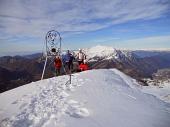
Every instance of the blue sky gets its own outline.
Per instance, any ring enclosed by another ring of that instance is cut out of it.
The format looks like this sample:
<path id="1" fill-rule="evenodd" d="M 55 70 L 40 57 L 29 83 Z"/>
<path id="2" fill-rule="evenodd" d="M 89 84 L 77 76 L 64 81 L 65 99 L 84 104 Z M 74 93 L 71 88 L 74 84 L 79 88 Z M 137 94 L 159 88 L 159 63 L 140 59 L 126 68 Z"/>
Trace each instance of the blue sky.
<path id="1" fill-rule="evenodd" d="M 64 49 L 71 49 L 86 48 L 91 47 L 97 45 L 104 45 L 111 46 L 116 48 L 125 49 L 170 49 L 170 0 L 144 0 L 140 1 L 136 0 L 70 0 L 9 0 L 0 0 L 0 55 L 6 54 L 22 52 L 34 52 L 42 50 L 45 36 L 48 31 L 54 29 L 60 32 L 62 37 L 62 43 Z"/>

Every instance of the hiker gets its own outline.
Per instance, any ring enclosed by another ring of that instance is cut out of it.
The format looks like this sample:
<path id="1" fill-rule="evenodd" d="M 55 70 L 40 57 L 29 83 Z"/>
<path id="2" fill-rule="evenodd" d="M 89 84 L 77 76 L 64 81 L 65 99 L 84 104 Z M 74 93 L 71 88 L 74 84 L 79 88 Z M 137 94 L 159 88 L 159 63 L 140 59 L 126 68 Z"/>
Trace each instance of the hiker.
<path id="1" fill-rule="evenodd" d="M 60 71 L 62 66 L 62 62 L 59 56 L 56 56 L 54 60 L 54 64 L 55 68 L 56 76 L 59 76 L 60 75 Z"/>
<path id="2" fill-rule="evenodd" d="M 64 58 L 65 64 L 67 68 L 68 72 L 69 71 L 73 70 L 73 64 L 74 56 L 69 52 L 71 51 L 67 50 L 67 53 Z"/>
<path id="3" fill-rule="evenodd" d="M 85 59 L 82 64 L 81 62 L 80 66 L 79 64 L 80 71 L 85 71 L 89 69 L 88 66 L 87 61 Z"/>
<path id="4" fill-rule="evenodd" d="M 82 51 L 82 49 L 79 49 L 79 51 L 77 55 L 76 54 L 76 58 L 78 59 L 79 66 L 82 62 L 83 64 L 83 62 L 86 58 L 86 56 Z"/>

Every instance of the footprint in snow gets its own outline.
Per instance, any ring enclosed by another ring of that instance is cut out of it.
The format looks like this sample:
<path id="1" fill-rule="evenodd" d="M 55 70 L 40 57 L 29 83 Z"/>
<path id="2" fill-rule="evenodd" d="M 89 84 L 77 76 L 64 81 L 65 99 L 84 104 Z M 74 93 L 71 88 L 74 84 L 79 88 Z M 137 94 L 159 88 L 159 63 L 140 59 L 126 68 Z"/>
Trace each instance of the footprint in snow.
<path id="1" fill-rule="evenodd" d="M 79 84 L 76 85 L 79 86 L 83 86 L 81 85 L 85 83 L 83 82 Z"/>
<path id="2" fill-rule="evenodd" d="M 59 88 L 63 90 L 67 89 L 66 88 L 66 85 L 61 85 L 56 88 Z"/>
<path id="3" fill-rule="evenodd" d="M 81 82 L 84 80 L 82 79 L 77 80 L 80 82 Z"/>
<path id="4" fill-rule="evenodd" d="M 24 101 L 24 98 L 22 98 L 20 99 L 15 101 L 10 104 L 13 104 L 14 105 Z"/>
<path id="5" fill-rule="evenodd" d="M 18 100 L 12 101 L 14 102 L 10 103 L 14 105 L 19 103 L 22 102 L 23 102 L 28 99 L 31 95 L 29 93 L 28 95 L 24 95 Z"/>
<path id="6" fill-rule="evenodd" d="M 16 104 L 20 101 L 17 100 L 11 103 L 12 104 Z"/>
<path id="7" fill-rule="evenodd" d="M 66 112 L 72 117 L 77 118 L 83 118 L 89 116 L 89 111 L 85 108 L 75 107 L 71 107 L 70 111 Z"/>
<path id="8" fill-rule="evenodd" d="M 170 94 L 168 94 L 162 97 L 162 98 L 166 100 L 170 100 Z"/>
<path id="9" fill-rule="evenodd" d="M 71 91 L 75 91 L 74 87 L 71 83 L 68 87 L 67 85 L 67 90 Z"/>
<path id="10" fill-rule="evenodd" d="M 63 92 L 60 93 L 60 99 L 61 99 L 65 98 L 69 96 L 69 94 L 63 91 Z"/>
<path id="11" fill-rule="evenodd" d="M 20 109 L 22 109 L 26 107 L 27 105 L 27 103 L 22 104 L 19 108 Z"/>
<path id="12" fill-rule="evenodd" d="M 68 103 L 68 106 L 66 112 L 69 116 L 76 118 L 81 118 L 89 116 L 89 112 L 86 108 L 82 108 L 78 102 L 74 100 L 70 100 L 66 103 Z"/>

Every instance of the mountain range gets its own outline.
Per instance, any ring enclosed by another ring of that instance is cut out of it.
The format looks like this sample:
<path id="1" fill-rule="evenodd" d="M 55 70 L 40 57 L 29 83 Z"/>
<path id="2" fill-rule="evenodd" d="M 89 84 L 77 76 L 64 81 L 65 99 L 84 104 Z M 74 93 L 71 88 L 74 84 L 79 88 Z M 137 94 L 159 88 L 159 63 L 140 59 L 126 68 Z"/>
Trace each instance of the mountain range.
<path id="1" fill-rule="evenodd" d="M 88 62 L 90 69 L 103 69 L 116 68 L 120 70 L 126 74 L 136 79 L 142 83 L 143 85 L 147 85 L 145 81 L 142 79 L 147 78 L 153 78 L 155 73 L 161 69 L 166 69 L 170 68 L 170 51 L 161 51 L 135 50 L 137 51 L 131 50 L 119 50 L 111 47 L 103 46 L 98 45 L 98 46 L 93 47 L 88 49 L 84 49 L 84 51 L 87 56 Z M 35 81 L 40 80 L 42 71 L 43 69 L 44 62 L 44 58 L 41 53 L 37 53 L 35 54 L 28 55 L 22 56 L 6 56 L 0 57 L 0 92 L 3 92 L 10 89 Z M 49 60 L 47 63 L 47 68 L 45 74 L 45 78 L 53 77 L 54 75 L 54 68 L 52 62 Z"/>
<path id="2" fill-rule="evenodd" d="M 90 64 L 91 62 L 91 67 L 92 69 L 107 68 L 116 68 L 133 77 L 137 79 L 146 78 L 152 78 L 152 74 L 157 72 L 159 69 L 168 68 L 170 67 L 170 51 L 137 51 L 119 50 L 109 47 L 101 46 L 97 46 L 87 50 L 87 54 L 90 56 L 89 61 Z"/>

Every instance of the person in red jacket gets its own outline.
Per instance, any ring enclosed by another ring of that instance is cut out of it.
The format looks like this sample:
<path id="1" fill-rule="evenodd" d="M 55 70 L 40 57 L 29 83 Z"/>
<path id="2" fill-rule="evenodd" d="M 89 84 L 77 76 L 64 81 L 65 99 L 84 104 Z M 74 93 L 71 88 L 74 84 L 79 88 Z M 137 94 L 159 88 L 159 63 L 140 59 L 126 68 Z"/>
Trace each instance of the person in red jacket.
<path id="1" fill-rule="evenodd" d="M 85 59 L 82 64 L 81 62 L 80 66 L 79 64 L 80 71 L 85 71 L 89 69 L 87 63 Z"/>
<path id="2" fill-rule="evenodd" d="M 54 58 L 54 64 L 55 68 L 56 76 L 60 75 L 60 71 L 62 66 L 62 62 L 59 56 L 56 56 L 55 60 Z"/>

